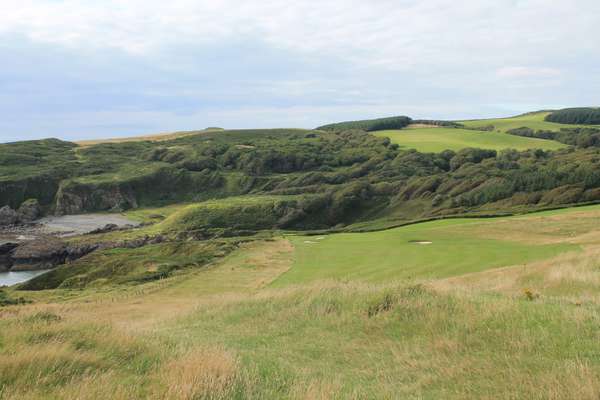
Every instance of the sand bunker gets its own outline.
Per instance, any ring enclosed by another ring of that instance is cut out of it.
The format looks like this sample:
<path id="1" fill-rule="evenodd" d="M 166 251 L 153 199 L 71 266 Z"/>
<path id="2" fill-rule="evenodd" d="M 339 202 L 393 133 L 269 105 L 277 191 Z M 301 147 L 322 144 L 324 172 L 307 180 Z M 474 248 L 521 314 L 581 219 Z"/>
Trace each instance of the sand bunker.
<path id="1" fill-rule="evenodd" d="M 421 245 L 429 245 L 433 243 L 432 241 L 422 240 L 412 240 L 408 243 L 411 243 Z"/>

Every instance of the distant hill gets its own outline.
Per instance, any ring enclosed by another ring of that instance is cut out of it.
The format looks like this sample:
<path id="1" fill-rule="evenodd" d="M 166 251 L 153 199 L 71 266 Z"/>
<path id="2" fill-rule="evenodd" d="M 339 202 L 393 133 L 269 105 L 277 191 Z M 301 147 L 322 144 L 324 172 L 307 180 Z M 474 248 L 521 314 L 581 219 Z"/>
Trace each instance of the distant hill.
<path id="1" fill-rule="evenodd" d="M 210 127 L 203 130 L 197 131 L 187 131 L 163 133 L 119 138 L 97 139 L 77 141 L 75 143 L 81 146 L 89 146 L 104 143 L 119 143 L 139 141 L 165 141 L 187 136 L 199 134 L 207 132 L 221 131 L 224 128 Z"/>

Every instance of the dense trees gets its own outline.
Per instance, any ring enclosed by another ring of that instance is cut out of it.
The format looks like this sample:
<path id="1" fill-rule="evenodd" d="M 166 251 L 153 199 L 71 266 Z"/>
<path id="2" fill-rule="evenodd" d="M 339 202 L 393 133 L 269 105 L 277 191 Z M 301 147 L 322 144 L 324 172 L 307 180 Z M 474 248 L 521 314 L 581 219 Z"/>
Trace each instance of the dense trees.
<path id="1" fill-rule="evenodd" d="M 351 129 L 360 129 L 366 131 L 374 131 L 392 129 L 401 129 L 407 126 L 412 122 L 411 118 L 404 116 L 395 116 L 397 117 L 379 118 L 380 119 L 365 120 L 349 121 L 325 125 L 317 128 L 318 130 L 337 131 L 341 131 Z"/>
<path id="2" fill-rule="evenodd" d="M 572 124 L 595 125 L 600 124 L 600 108 L 593 108 L 589 107 L 587 108 L 569 108 L 555 111 L 545 117 L 545 121 L 566 124 Z"/>
<path id="3" fill-rule="evenodd" d="M 600 129 L 591 127 L 579 128 L 563 128 L 559 131 L 537 130 L 538 131 L 525 127 L 508 130 L 507 133 L 520 136 L 554 140 L 563 143 L 583 148 L 592 147 L 600 147 Z"/>

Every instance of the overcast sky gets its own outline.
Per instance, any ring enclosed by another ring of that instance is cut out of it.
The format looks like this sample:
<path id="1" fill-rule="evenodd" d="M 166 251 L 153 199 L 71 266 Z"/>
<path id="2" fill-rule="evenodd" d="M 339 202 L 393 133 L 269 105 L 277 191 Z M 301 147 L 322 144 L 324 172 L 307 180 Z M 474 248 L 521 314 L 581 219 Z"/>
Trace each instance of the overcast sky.
<path id="1" fill-rule="evenodd" d="M 600 105 L 600 0 L 261 0 L 0 0 L 0 141 L 53 137 L 79 139 L 196 129 L 214 125 L 227 128 L 314 127 L 327 122 L 404 114 L 418 118 L 452 119 L 510 115 L 537 109 L 582 105 Z"/>

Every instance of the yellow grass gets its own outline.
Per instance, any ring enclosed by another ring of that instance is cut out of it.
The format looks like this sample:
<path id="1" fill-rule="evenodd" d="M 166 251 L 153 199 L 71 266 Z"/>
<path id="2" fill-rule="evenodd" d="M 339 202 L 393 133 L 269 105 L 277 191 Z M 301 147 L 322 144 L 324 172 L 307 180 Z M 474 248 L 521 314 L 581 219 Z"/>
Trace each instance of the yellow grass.
<path id="1" fill-rule="evenodd" d="M 584 250 L 549 260 L 420 284 L 413 282 L 390 282 L 383 284 L 330 281 L 274 289 L 269 284 L 292 265 L 293 249 L 286 239 L 250 243 L 212 267 L 117 293 L 111 301 L 103 291 L 69 299 L 38 297 L 38 304 L 0 308 L 0 399 L 263 399 L 468 398 L 597 399 L 600 392 L 600 364 L 595 356 L 597 341 L 597 306 L 600 302 L 599 244 L 584 240 Z M 585 223 L 576 229 L 577 237 L 595 232 Z M 526 289 L 540 295 L 530 302 L 522 292 Z"/>
<path id="2" fill-rule="evenodd" d="M 240 372 L 239 360 L 230 353 L 222 349 L 207 349 L 199 348 L 192 351 L 167 363 L 163 368 L 161 378 L 166 388 L 164 398 L 190 400 L 207 398 L 216 399 L 226 399 L 231 398 L 233 386 Z"/>
<path id="3" fill-rule="evenodd" d="M 103 143 L 119 143 L 139 141 L 166 141 L 188 136 L 217 131 L 219 129 L 204 129 L 206 130 L 194 131 L 174 132 L 170 132 L 138 136 L 117 138 L 97 139 L 76 141 L 75 143 L 80 146 L 85 147 Z"/>

